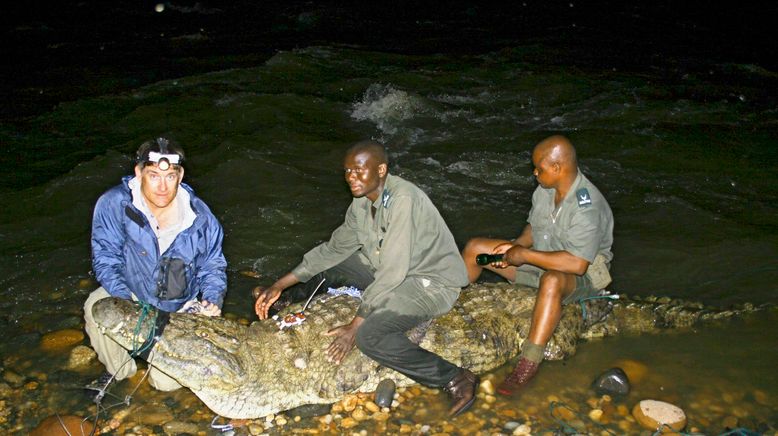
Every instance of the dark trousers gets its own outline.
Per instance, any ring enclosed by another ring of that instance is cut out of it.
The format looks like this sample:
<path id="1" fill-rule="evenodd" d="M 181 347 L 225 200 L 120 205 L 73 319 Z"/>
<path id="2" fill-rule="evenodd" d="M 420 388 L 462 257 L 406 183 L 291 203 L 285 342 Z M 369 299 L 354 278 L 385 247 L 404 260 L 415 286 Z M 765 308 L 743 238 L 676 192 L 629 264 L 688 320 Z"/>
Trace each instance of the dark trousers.
<path id="1" fill-rule="evenodd" d="M 458 372 L 459 368 L 441 357 L 422 348 L 408 338 L 407 332 L 423 322 L 444 314 L 450 310 L 459 294 L 458 289 L 444 288 L 418 278 L 406 278 L 387 298 L 376 304 L 374 309 L 368 314 L 357 332 L 356 345 L 363 353 L 383 366 L 393 369 L 421 384 L 438 387 L 446 385 Z M 364 290 L 374 279 L 373 273 L 355 254 L 340 264 L 306 282 L 315 288 L 323 277 L 327 279 L 322 287 L 326 286 L 331 282 L 330 287 L 352 285 Z"/>

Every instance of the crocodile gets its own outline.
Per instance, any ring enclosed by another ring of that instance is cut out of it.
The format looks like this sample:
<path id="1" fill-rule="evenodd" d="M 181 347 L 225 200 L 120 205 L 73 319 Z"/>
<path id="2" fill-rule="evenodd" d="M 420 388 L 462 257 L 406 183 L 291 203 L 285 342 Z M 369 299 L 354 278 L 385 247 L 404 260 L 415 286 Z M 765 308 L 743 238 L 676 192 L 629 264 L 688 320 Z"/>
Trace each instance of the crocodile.
<path id="1" fill-rule="evenodd" d="M 256 418 L 305 405 L 334 403 L 350 393 L 374 391 L 379 381 L 386 378 L 393 379 L 398 386 L 412 385 L 413 381 L 390 369 L 382 367 L 355 349 L 338 366 L 327 361 L 324 350 L 332 338 L 322 334 L 334 326 L 348 323 L 356 313 L 359 300 L 351 296 L 324 294 L 313 301 L 306 310 L 304 323 L 281 330 L 275 320 L 256 321 L 248 325 L 221 317 L 208 317 L 183 313 L 171 313 L 162 333 L 154 335 L 156 312 L 127 300 L 108 298 L 100 301 L 93 306 L 94 318 L 107 335 L 129 350 L 135 349 L 148 338 L 155 337 L 149 364 L 164 372 L 192 391 L 210 409 L 221 416 L 238 419 Z M 454 308 L 447 314 L 408 333 L 421 346 L 460 366 L 482 374 L 499 367 L 515 357 L 528 333 L 536 293 L 534 289 L 502 283 L 471 284 L 463 290 Z M 622 296 L 617 300 L 602 298 L 565 306 L 561 320 L 545 351 L 545 359 L 558 360 L 574 355 L 579 340 L 628 332 L 637 333 L 657 332 L 670 328 L 691 326 L 702 320 L 718 319 L 757 309 L 749 305 L 733 310 L 710 309 L 700 304 L 666 298 L 628 299 Z M 283 309 L 281 316 L 301 310 L 301 305 L 295 303 Z"/>

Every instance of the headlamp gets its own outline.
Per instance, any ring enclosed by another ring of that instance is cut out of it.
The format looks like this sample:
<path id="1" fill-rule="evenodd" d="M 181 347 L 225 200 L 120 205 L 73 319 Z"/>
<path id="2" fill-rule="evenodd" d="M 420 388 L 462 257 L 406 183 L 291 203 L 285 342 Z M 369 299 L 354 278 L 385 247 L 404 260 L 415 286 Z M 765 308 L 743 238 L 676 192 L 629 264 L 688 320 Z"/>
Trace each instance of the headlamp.
<path id="1" fill-rule="evenodd" d="M 151 151 L 148 154 L 147 162 L 151 162 L 156 163 L 160 170 L 165 171 L 169 169 L 171 164 L 175 165 L 179 164 L 180 160 L 180 154 L 165 154 L 157 152 Z"/>

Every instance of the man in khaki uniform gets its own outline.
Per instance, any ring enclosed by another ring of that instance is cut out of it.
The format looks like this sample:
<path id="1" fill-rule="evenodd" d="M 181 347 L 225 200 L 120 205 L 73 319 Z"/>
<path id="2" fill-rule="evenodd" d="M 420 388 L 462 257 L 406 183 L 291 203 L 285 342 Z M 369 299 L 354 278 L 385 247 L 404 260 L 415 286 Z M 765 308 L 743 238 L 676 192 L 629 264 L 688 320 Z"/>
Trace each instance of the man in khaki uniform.
<path id="1" fill-rule="evenodd" d="M 260 291 L 255 306 L 256 314 L 266 320 L 271 305 L 278 299 L 282 291 L 300 282 L 318 283 L 325 277 L 329 286 L 352 285 L 364 289 L 360 306 L 352 322 L 332 329 L 327 333 L 335 338 L 328 349 L 328 359 L 339 364 L 355 345 L 366 355 L 384 366 L 389 367 L 422 384 L 444 388 L 453 398 L 450 414 L 456 415 L 471 407 L 479 379 L 467 369 L 461 368 L 422 348 L 408 339 L 406 332 L 421 323 L 446 313 L 453 307 L 461 288 L 468 283 L 464 264 L 453 237 L 439 213 L 424 192 L 411 183 L 388 173 L 388 164 L 383 146 L 373 141 L 362 141 L 349 148 L 344 161 L 345 179 L 354 198 L 346 214 L 344 223 L 333 232 L 330 240 L 310 250 L 299 265 L 268 288 Z"/>
<path id="2" fill-rule="evenodd" d="M 562 304 L 573 302 L 595 295 L 610 283 L 609 266 L 613 256 L 611 250 L 613 239 L 613 215 L 607 202 L 598 189 L 579 171 L 575 149 L 566 137 L 552 136 L 540 142 L 535 148 L 532 155 L 535 176 L 539 183 L 533 195 L 528 222 L 520 236 L 513 241 L 484 238 L 476 238 L 469 241 L 463 252 L 470 282 L 475 282 L 485 267 L 513 283 L 539 288 L 530 331 L 514 371 L 497 390 L 506 395 L 514 394 L 534 376 L 543 357 L 545 346 L 550 339 L 560 319 Z M 476 256 L 481 253 L 503 254 L 503 259 L 485 266 L 476 264 Z"/>

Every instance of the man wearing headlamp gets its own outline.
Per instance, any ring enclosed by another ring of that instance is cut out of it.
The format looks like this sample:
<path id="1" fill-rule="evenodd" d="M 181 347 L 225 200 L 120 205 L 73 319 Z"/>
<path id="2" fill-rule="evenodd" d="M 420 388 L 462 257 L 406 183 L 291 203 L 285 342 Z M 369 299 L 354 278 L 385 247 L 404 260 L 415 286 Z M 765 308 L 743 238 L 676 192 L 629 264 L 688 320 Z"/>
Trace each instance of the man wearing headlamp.
<path id="1" fill-rule="evenodd" d="M 110 374 L 104 374 L 94 385 L 100 391 L 114 379 L 119 381 L 136 373 L 135 357 L 101 332 L 92 318 L 91 308 L 96 301 L 112 296 L 144 302 L 164 312 L 188 311 L 208 316 L 219 316 L 226 289 L 226 261 L 222 252 L 223 231 L 219 223 L 206 204 L 196 196 L 189 186 L 182 183 L 184 154 L 181 147 L 164 137 L 142 143 L 136 154 L 135 176 L 126 176 L 119 185 L 102 194 L 95 207 L 92 230 L 92 247 L 93 269 L 101 287 L 91 293 L 85 304 L 85 329 L 98 356 Z M 152 367 L 149 373 L 149 382 L 157 389 L 168 391 L 181 387 L 176 381 Z M 153 364 L 153 354 L 144 357 Z"/>

